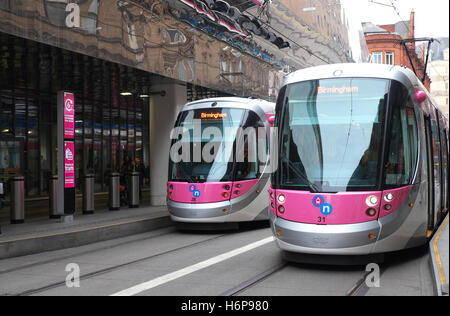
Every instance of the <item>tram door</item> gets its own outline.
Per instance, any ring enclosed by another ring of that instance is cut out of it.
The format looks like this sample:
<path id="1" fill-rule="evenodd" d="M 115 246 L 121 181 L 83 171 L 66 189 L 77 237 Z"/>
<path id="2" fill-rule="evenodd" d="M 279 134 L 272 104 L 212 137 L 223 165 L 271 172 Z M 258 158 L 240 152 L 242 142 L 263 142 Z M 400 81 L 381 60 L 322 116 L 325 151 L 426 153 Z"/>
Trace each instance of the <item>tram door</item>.
<path id="1" fill-rule="evenodd" d="M 439 129 L 436 121 L 431 119 L 430 117 L 426 117 L 425 122 L 426 130 L 427 148 L 428 182 L 429 192 L 429 230 L 434 230 L 434 226 L 438 223 L 440 219 L 442 195 L 441 149 L 439 137 Z"/>
<path id="2" fill-rule="evenodd" d="M 434 204 L 434 171 L 433 164 L 434 164 L 432 143 L 431 126 L 431 120 L 429 116 L 425 116 L 425 125 L 426 147 L 427 154 L 426 157 L 426 162 L 428 178 L 427 177 L 428 189 L 428 230 L 433 232 L 435 223 Z"/>

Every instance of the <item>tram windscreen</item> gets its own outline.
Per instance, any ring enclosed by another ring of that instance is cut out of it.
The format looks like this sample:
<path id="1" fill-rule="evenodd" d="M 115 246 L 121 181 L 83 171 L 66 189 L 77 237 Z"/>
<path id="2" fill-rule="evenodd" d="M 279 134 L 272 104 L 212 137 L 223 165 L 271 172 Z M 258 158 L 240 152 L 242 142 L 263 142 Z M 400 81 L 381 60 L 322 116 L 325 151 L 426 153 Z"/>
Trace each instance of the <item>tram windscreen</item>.
<path id="1" fill-rule="evenodd" d="M 262 123 L 254 112 L 245 109 L 223 108 L 213 108 L 209 109 L 199 109 L 181 112 L 172 136 L 173 140 L 171 148 L 169 170 L 169 181 L 198 182 L 222 182 L 255 179 L 259 174 L 259 166 L 256 159 L 257 151 L 256 142 L 247 140 L 247 135 L 242 135 L 241 131 L 247 127 L 258 127 Z M 240 152 L 237 147 L 244 147 L 243 160 L 238 160 Z M 245 145 L 237 146 L 237 139 L 241 135 Z"/>
<path id="2" fill-rule="evenodd" d="M 389 84 L 388 80 L 374 79 L 354 78 L 352 79 L 331 79 L 302 82 L 289 85 L 283 97 L 285 103 L 281 127 L 281 150 L 279 159 L 280 165 L 279 186 L 288 189 L 304 189 L 319 192 L 339 192 L 357 190 L 369 190 L 376 189 L 378 183 L 383 133 Z"/>

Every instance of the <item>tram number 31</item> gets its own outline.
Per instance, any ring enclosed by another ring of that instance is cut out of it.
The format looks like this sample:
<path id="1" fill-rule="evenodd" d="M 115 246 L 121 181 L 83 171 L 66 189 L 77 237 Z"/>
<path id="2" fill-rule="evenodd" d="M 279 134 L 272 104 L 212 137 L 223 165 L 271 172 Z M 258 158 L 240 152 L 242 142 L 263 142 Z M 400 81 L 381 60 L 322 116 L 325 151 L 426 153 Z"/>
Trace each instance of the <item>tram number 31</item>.
<path id="1" fill-rule="evenodd" d="M 318 223 L 322 223 L 322 224 L 326 222 L 326 216 L 318 216 L 317 219 L 318 219 Z"/>

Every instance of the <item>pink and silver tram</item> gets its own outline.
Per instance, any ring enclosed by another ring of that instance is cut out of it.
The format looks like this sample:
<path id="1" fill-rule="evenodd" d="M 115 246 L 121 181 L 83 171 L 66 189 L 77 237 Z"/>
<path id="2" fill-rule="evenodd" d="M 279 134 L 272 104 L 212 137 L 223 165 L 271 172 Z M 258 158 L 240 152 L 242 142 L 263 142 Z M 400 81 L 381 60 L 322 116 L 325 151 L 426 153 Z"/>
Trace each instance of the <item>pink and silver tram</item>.
<path id="1" fill-rule="evenodd" d="M 440 111 L 420 81 L 410 70 L 403 67 L 369 64 L 335 64 L 301 70 L 287 76 L 277 99 L 275 125 L 278 129 L 279 154 L 278 167 L 272 178 L 272 185 L 270 189 L 270 220 L 273 233 L 279 246 L 288 258 L 295 258 L 295 254 L 358 255 L 379 254 L 424 245 L 449 209 L 448 162 L 448 146 L 449 128 L 448 119 Z"/>
<path id="2" fill-rule="evenodd" d="M 270 130 L 274 121 L 275 104 L 263 100 L 231 97 L 207 99 L 186 104 L 179 114 L 172 137 L 172 141 L 167 188 L 167 201 L 171 219 L 183 228 L 236 228 L 240 222 L 268 220 L 267 198 L 270 183 L 269 154 Z"/>

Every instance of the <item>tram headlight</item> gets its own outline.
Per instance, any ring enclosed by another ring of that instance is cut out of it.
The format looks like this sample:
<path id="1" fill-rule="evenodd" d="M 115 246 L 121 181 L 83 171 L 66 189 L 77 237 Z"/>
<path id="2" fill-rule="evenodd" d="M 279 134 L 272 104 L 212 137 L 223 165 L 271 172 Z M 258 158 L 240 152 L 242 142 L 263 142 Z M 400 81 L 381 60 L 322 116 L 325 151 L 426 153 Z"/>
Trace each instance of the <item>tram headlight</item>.
<path id="1" fill-rule="evenodd" d="M 394 199 L 394 195 L 391 193 L 389 193 L 385 195 L 384 198 L 386 202 L 390 202 Z"/>
<path id="2" fill-rule="evenodd" d="M 283 203 L 284 203 L 286 199 L 284 195 L 282 194 L 281 193 L 278 197 L 278 202 Z"/>
<path id="3" fill-rule="evenodd" d="M 372 207 L 377 205 L 378 203 L 378 197 L 374 195 L 370 195 L 372 196 L 367 197 L 366 202 L 367 206 Z"/>

